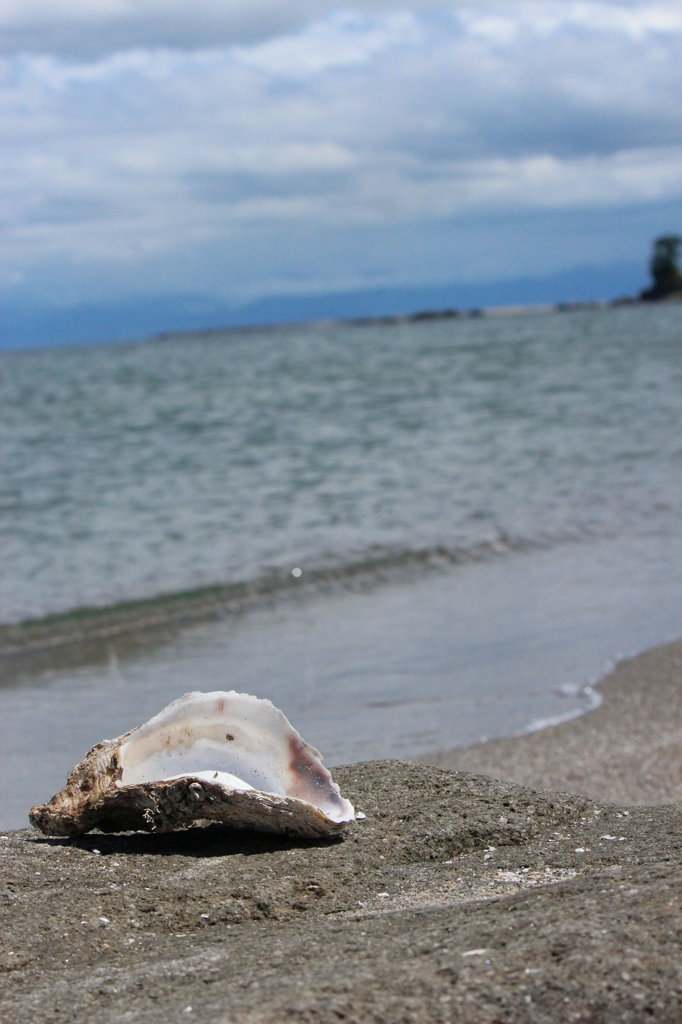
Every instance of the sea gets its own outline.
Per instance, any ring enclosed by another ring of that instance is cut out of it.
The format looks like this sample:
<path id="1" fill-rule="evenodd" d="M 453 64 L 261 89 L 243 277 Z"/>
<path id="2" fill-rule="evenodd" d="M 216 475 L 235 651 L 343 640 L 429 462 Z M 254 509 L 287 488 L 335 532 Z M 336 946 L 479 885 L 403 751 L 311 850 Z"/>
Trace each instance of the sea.
<path id="1" fill-rule="evenodd" d="M 364 324 L 315 324 L 0 353 L 0 625 L 66 614 L 143 599 L 162 602 L 208 587 L 258 583 L 261 600 L 214 621 L 195 622 L 133 644 L 115 636 L 90 657 L 59 658 L 17 671 L 0 655 L 0 828 L 21 827 L 29 806 L 50 796 L 91 744 L 135 726 L 187 690 L 240 689 L 273 699 L 330 765 L 368 758 L 409 757 L 520 732 L 587 711 L 600 700 L 594 684 L 617 659 L 682 635 L 682 304 L 652 304 L 600 309 Z M 285 588 L 283 582 L 328 578 L 334 585 Z"/>

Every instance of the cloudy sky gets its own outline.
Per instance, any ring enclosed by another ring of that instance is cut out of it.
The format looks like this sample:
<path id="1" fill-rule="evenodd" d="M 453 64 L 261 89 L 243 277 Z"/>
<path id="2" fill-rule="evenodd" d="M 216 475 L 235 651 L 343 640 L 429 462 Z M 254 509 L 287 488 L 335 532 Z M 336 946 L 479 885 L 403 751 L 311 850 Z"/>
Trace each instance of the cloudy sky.
<path id="1" fill-rule="evenodd" d="M 303 0 L 0 0 L 3 235 L 0 298 L 5 303 L 72 304 L 191 293 L 240 304 L 261 296 L 541 275 L 576 266 L 646 260 L 649 241 L 659 231 L 682 229 L 682 6 L 678 0 L 517 0 L 459 3 L 359 0 L 349 5 Z"/>

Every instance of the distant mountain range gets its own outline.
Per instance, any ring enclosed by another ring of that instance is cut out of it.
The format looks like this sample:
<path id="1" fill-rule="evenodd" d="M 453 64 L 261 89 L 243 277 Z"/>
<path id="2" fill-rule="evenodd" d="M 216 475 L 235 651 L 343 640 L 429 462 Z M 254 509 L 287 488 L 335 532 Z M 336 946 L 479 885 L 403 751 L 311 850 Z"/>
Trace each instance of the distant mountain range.
<path id="1" fill-rule="evenodd" d="M 641 264 L 625 262 L 603 267 L 582 266 L 543 277 L 526 277 L 475 284 L 455 283 L 432 286 L 409 286 L 302 295 L 266 296 L 240 307 L 200 295 L 141 296 L 110 304 L 90 303 L 61 308 L 34 305 L 27 302 L 0 305 L 1 328 L 0 347 L 7 348 L 131 339 L 160 333 L 331 319 L 351 319 L 411 314 L 422 310 L 467 309 L 499 306 L 581 302 L 612 299 L 626 295 L 637 295 L 645 283 L 645 272 Z"/>

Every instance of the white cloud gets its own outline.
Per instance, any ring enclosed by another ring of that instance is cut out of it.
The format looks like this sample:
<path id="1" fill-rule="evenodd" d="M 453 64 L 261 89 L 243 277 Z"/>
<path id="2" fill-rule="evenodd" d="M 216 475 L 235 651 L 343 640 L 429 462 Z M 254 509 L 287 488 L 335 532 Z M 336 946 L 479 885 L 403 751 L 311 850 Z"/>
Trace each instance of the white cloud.
<path id="1" fill-rule="evenodd" d="M 471 34 L 478 35 L 499 46 L 507 46 L 515 42 L 524 31 L 540 37 L 546 37 L 565 29 L 576 29 L 591 33 L 597 32 L 612 35 L 624 35 L 635 41 L 640 41 L 647 36 L 682 32 L 682 9 L 675 3 L 636 3 L 600 2 L 600 0 L 527 0 L 517 4 L 485 4 L 482 10 L 470 5 L 459 14 Z"/>
<path id="2" fill-rule="evenodd" d="M 193 49 L 136 46 L 88 60 L 26 53 L 7 56 L 0 65 L 0 116 L 5 136 L 0 182 L 5 204 L 4 281 L 27 282 L 50 259 L 80 275 L 133 279 L 149 273 L 162 288 L 164 272 L 186 252 L 217 245 L 237 251 L 247 232 L 268 231 L 278 250 L 262 253 L 259 271 L 262 287 L 286 274 L 283 264 L 302 230 L 359 231 L 403 225 L 407 242 L 410 226 L 446 218 L 499 215 L 520 210 L 602 209 L 682 198 L 682 12 L 677 4 L 507 0 L 436 10 L 372 11 L 369 3 L 354 12 L 337 12 L 254 43 Z M 108 0 L 98 3 L 41 6 L 35 1 L 20 8 L 5 1 L 2 18 L 16 27 L 59 15 L 78 24 L 185 10 L 181 4 Z M 332 253 L 316 261 L 314 286 L 335 273 Z M 225 4 L 234 15 L 244 4 Z"/>
<path id="3" fill-rule="evenodd" d="M 233 54 L 242 64 L 269 74 L 284 76 L 300 80 L 325 71 L 368 64 L 381 53 L 406 46 L 415 47 L 423 41 L 419 23 L 414 14 L 406 13 L 390 15 L 378 19 L 351 13 L 344 13 L 320 22 L 315 22 L 299 33 L 270 40 L 259 45 L 235 48 Z"/>

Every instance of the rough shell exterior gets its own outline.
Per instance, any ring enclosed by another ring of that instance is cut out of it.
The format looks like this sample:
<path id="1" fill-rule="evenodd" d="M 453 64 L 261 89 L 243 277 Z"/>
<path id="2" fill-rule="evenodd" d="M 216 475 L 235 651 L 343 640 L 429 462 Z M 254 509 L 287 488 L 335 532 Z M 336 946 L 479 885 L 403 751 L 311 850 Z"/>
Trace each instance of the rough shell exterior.
<path id="1" fill-rule="evenodd" d="M 233 789 L 188 774 L 183 777 L 163 780 L 121 783 L 124 770 L 120 749 L 148 724 L 117 739 L 104 741 L 94 746 L 69 775 L 66 786 L 48 802 L 31 809 L 29 816 L 32 825 L 48 835 L 71 836 L 82 834 L 96 828 L 104 832 L 139 830 L 161 832 L 186 827 L 199 820 L 218 821 L 234 827 L 315 837 L 331 836 L 341 831 L 353 816 L 352 806 L 338 797 L 350 810 L 347 820 L 335 821 L 309 800 L 255 789 Z M 337 795 L 339 790 L 318 760 L 315 769 L 325 775 Z M 187 694 L 170 709 L 187 699 L 213 695 Z M 303 743 L 305 752 L 313 750 Z"/>

